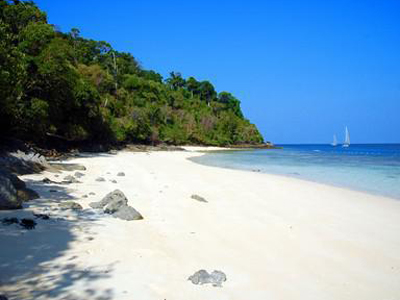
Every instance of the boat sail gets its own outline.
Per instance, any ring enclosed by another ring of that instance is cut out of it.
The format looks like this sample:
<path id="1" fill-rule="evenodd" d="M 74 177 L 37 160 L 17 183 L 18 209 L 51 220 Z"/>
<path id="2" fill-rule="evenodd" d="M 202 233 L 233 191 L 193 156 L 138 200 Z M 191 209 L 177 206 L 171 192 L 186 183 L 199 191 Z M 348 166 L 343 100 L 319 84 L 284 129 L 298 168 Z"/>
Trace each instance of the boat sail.
<path id="1" fill-rule="evenodd" d="M 335 133 L 333 136 L 333 142 L 330 144 L 334 147 L 338 146 L 337 145 L 337 139 Z"/>
<path id="2" fill-rule="evenodd" d="M 350 137 L 349 132 L 347 127 L 346 125 L 345 132 L 345 140 L 342 146 L 343 147 L 349 147 L 350 145 Z"/>

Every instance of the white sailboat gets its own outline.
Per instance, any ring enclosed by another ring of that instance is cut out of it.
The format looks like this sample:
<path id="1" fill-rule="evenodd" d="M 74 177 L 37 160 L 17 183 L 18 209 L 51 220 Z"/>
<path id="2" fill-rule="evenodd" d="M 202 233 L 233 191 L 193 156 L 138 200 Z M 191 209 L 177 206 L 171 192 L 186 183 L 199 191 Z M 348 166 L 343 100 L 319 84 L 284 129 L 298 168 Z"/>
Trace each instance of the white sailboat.
<path id="1" fill-rule="evenodd" d="M 333 142 L 330 144 L 334 147 L 338 146 L 337 145 L 337 139 L 335 133 L 333 136 Z"/>
<path id="2" fill-rule="evenodd" d="M 350 145 L 350 137 L 349 132 L 347 127 L 346 125 L 345 132 L 345 140 L 342 146 L 343 147 L 349 147 Z"/>

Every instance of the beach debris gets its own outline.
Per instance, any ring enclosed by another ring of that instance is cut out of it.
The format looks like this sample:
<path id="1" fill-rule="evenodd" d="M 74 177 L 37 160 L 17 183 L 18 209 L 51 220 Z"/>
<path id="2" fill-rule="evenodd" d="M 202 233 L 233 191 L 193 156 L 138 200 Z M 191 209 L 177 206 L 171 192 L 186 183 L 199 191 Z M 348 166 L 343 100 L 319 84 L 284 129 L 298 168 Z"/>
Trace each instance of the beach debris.
<path id="1" fill-rule="evenodd" d="M 25 219 L 23 219 L 19 222 L 20 226 L 21 226 L 26 229 L 29 230 L 30 230 L 34 229 L 37 224 L 33 219 L 23 218 Z"/>
<path id="2" fill-rule="evenodd" d="M 192 275 L 188 278 L 193 284 L 199 285 L 207 284 L 211 284 L 215 287 L 222 287 L 222 283 L 226 281 L 227 279 L 226 275 L 222 271 L 214 270 L 211 274 L 207 272 L 208 271 L 202 269 L 198 271 Z"/>
<path id="3" fill-rule="evenodd" d="M 126 197 L 122 191 L 117 189 L 112 192 L 108 193 L 101 201 L 97 202 L 92 202 L 88 205 L 94 209 L 102 209 L 104 213 L 110 214 L 117 218 L 129 221 L 132 220 L 138 220 L 143 219 L 142 215 L 132 207 L 128 205 L 128 201 Z"/>
<path id="4" fill-rule="evenodd" d="M 125 176 L 125 173 L 123 172 L 119 172 L 118 171 L 117 176 L 122 176 L 120 177 Z"/>
<path id="5" fill-rule="evenodd" d="M 80 178 L 86 175 L 80 172 L 75 172 L 74 175 L 76 178 Z"/>
<path id="6" fill-rule="evenodd" d="M 72 201 L 66 201 L 58 204 L 59 208 L 63 210 L 65 210 L 70 209 L 75 211 L 82 210 L 83 208 L 79 203 Z"/>
<path id="7" fill-rule="evenodd" d="M 204 198 L 196 194 L 193 194 L 191 197 L 191 198 L 200 202 L 208 203 L 208 201 Z"/>
<path id="8" fill-rule="evenodd" d="M 95 181 L 99 182 L 103 182 L 106 180 L 102 177 L 99 177 L 95 179 Z"/>
<path id="9" fill-rule="evenodd" d="M 45 214 L 39 214 L 33 213 L 33 215 L 37 218 L 44 220 L 46 220 L 50 219 L 49 215 Z"/>

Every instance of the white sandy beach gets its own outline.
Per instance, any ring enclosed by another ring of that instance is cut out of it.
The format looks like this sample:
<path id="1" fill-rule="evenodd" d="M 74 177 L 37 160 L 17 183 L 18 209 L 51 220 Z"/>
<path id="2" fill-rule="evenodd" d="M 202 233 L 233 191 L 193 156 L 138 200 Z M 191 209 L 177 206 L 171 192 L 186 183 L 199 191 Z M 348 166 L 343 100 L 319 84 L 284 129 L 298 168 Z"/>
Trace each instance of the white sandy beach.
<path id="1" fill-rule="evenodd" d="M 192 148 L 187 152 L 155 152 L 147 153 L 119 152 L 115 155 L 101 154 L 72 160 L 87 167 L 81 183 L 59 186 L 55 184 L 45 186 L 40 182 L 45 176 L 55 181 L 75 172 L 64 172 L 58 177 L 48 172 L 23 177 L 33 189 L 38 189 L 43 198 L 31 202 L 26 211 L 0 211 L 0 218 L 39 212 L 71 197 L 86 209 L 91 201 L 97 201 L 116 188 L 123 191 L 132 206 L 144 216 L 144 220 L 127 222 L 108 216 L 69 217 L 70 220 L 40 220 L 36 229 L 29 231 L 1 226 L 0 280 L 14 283 L 0 285 L 0 290 L 11 299 L 63 299 L 180 300 L 229 299 L 242 300 L 263 299 L 296 300 L 301 299 L 314 300 L 396 300 L 400 299 L 400 201 L 282 176 L 202 166 L 186 159 L 196 155 L 201 148 Z M 228 279 L 221 287 L 193 284 L 186 279 L 199 269 L 224 271 Z M 192 194 L 200 195 L 209 202 L 203 203 L 190 198 Z M 99 176 L 106 178 L 106 182 L 94 181 Z M 48 193 L 51 188 L 59 189 L 60 193 Z M 124 172 L 126 177 L 116 177 L 117 172 Z M 91 192 L 97 193 L 86 198 L 81 197 Z"/>

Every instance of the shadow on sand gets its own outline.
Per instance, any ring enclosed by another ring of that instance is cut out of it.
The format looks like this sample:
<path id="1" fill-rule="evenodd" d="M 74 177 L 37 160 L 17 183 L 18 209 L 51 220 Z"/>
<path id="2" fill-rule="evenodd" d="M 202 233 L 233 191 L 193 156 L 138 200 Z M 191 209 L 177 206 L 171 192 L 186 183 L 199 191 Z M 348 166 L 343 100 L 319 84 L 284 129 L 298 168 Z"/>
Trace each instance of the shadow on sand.
<path id="1" fill-rule="evenodd" d="M 35 229 L 27 230 L 16 224 L 7 225 L 0 223 L 0 295 L 4 294 L 9 300 L 49 299 L 81 300 L 85 299 L 108 300 L 113 298 L 114 293 L 112 289 L 99 285 L 95 288 L 91 288 L 94 282 L 111 276 L 113 269 L 113 265 L 99 266 L 95 267 L 85 264 L 85 259 L 70 251 L 72 243 L 90 243 L 94 237 L 90 229 L 99 225 L 95 222 L 96 216 L 88 211 L 84 211 L 79 213 L 67 212 L 67 214 L 75 214 L 75 218 L 58 217 L 50 213 L 50 219 L 46 220 L 34 217 L 32 210 L 42 212 L 47 208 L 49 212 L 49 203 L 60 202 L 73 199 L 68 193 L 68 187 L 59 185 L 48 185 L 41 182 L 28 182 L 28 186 L 38 191 L 44 197 L 27 204 L 25 209 L 9 211 L 0 211 L 0 219 L 9 218 L 33 218 L 37 223 Z M 57 193 L 49 193 L 48 189 L 57 189 Z M 85 252 L 78 255 L 90 255 Z"/>

